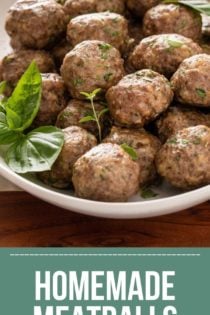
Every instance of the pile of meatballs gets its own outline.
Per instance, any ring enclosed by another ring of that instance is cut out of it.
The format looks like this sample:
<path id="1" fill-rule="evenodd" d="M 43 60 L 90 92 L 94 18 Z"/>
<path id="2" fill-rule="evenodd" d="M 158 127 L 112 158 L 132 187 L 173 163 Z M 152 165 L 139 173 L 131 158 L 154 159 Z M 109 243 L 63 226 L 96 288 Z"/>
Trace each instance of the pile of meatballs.
<path id="1" fill-rule="evenodd" d="M 50 186 L 60 189 L 74 189 L 76 196 L 86 199 L 108 202 L 125 202 L 142 188 L 155 183 L 158 178 L 162 178 L 175 187 L 182 190 L 190 190 L 210 184 L 210 19 L 185 6 L 177 4 L 165 4 L 157 0 L 68 0 L 64 1 L 46 0 L 19 0 L 9 10 L 6 19 L 6 30 L 11 39 L 12 52 L 0 61 L 0 79 L 7 82 L 6 97 L 11 94 L 21 76 L 34 59 L 42 75 L 42 98 L 39 112 L 32 126 L 55 125 L 64 131 L 65 141 L 61 154 L 50 171 L 37 174 L 39 179 Z M 82 122 L 82 118 L 94 114 L 91 104 L 81 92 L 90 93 L 97 89 L 102 89 L 95 98 L 94 104 L 97 115 L 107 107 L 110 111 L 100 117 L 103 140 L 99 141 L 97 125 L 95 121 Z M 138 158 L 133 159 L 122 145 L 126 145 L 135 150 Z"/>

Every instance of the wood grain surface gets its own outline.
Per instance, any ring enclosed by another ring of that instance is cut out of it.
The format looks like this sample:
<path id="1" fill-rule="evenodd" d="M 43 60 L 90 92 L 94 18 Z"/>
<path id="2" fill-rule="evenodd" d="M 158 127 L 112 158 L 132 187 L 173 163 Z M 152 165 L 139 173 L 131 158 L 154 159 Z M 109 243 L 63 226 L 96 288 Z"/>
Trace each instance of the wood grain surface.
<path id="1" fill-rule="evenodd" d="M 205 247 L 210 247 L 210 202 L 206 203 L 194 208 L 176 214 L 144 220 L 116 220 L 100 219 L 81 215 L 58 208 L 41 201 L 23 192 L 5 192 L 0 194 L 0 247 L 106 247 Z"/>

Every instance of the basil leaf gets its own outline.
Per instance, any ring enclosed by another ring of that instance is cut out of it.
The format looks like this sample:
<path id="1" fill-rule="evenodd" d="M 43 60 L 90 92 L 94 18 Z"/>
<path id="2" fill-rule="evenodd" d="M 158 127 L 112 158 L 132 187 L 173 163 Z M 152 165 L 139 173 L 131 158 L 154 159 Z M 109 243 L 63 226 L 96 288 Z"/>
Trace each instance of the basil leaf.
<path id="1" fill-rule="evenodd" d="M 41 86 L 42 82 L 40 73 L 37 66 L 35 62 L 32 62 L 28 68 L 19 81 L 11 97 L 7 101 L 5 105 L 8 125 L 10 129 L 18 131 L 22 131 L 26 129 L 30 126 L 37 114 L 39 109 L 41 97 Z"/>
<path id="2" fill-rule="evenodd" d="M 20 134 L 14 131 L 10 130 L 7 124 L 6 117 L 4 113 L 2 112 L 0 112 L 0 145 L 8 145 L 13 143 L 20 138 Z"/>
<path id="3" fill-rule="evenodd" d="M 41 127 L 32 131 L 27 135 L 22 135 L 22 139 L 10 147 L 6 155 L 6 160 L 8 165 L 14 172 L 23 174 L 30 172 L 37 172 L 46 171 L 50 170 L 52 166 L 58 157 L 61 151 L 64 141 L 64 135 L 61 129 L 51 126 Z"/>
<path id="4" fill-rule="evenodd" d="M 87 116 L 83 118 L 79 121 L 79 123 L 83 123 L 91 121 L 96 121 L 96 119 L 92 116 Z"/>
<path id="5" fill-rule="evenodd" d="M 138 156 L 136 150 L 135 150 L 131 147 L 126 144 L 122 144 L 121 147 L 125 152 L 129 154 L 131 158 L 135 161 L 138 160 Z"/>
<path id="6" fill-rule="evenodd" d="M 210 4 L 206 1 L 188 0 L 164 0 L 163 3 L 172 3 L 184 5 L 190 8 L 195 10 L 200 13 L 206 14 L 206 15 L 210 16 Z"/>
<path id="7" fill-rule="evenodd" d="M 154 192 L 151 188 L 143 188 L 141 192 L 141 197 L 144 199 L 149 199 L 154 198 L 158 196 L 158 194 Z"/>
<path id="8" fill-rule="evenodd" d="M 99 113 L 98 118 L 99 119 L 104 115 L 110 111 L 108 110 L 110 109 L 106 108 L 104 109 Z"/>

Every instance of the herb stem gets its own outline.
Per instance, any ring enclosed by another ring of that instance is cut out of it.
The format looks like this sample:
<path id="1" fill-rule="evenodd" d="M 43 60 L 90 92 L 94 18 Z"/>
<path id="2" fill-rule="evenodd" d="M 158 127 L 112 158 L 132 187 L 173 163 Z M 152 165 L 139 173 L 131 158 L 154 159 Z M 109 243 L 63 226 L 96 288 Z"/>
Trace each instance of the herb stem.
<path id="1" fill-rule="evenodd" d="M 90 98 L 91 104 L 93 111 L 96 122 L 98 127 L 99 139 L 100 143 L 102 140 L 102 134 L 100 122 L 95 109 L 94 102 L 94 96 Z"/>

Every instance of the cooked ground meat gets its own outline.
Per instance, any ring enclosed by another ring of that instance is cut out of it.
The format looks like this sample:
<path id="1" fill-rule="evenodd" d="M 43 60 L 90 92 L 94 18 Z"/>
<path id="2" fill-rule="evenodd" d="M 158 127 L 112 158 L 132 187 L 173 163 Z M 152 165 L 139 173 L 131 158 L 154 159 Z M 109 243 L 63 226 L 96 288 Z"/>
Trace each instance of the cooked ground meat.
<path id="1" fill-rule="evenodd" d="M 190 39 L 178 34 L 162 34 L 160 35 L 154 35 L 146 38 L 142 40 L 138 46 L 137 45 L 130 57 L 130 61 L 136 70 L 144 69 L 146 68 L 151 69 L 165 75 L 165 76 L 170 77 L 176 71 L 183 60 L 187 58 L 197 54 L 202 53 L 202 48 L 198 44 L 194 42 Z"/>
<path id="2" fill-rule="evenodd" d="M 204 15 L 203 13 L 202 18 L 202 34 L 205 36 L 210 37 L 210 16 Z"/>
<path id="3" fill-rule="evenodd" d="M 68 52 L 70 52 L 73 48 L 73 46 L 65 39 L 63 39 L 63 40 L 56 45 L 55 45 L 51 51 L 51 53 L 53 57 L 55 62 L 58 69 L 60 69 L 61 66 L 63 62 L 64 58 Z"/>
<path id="4" fill-rule="evenodd" d="M 159 3 L 160 3 L 160 0 L 127 0 L 127 5 L 128 7 L 133 13 L 134 14 L 138 16 L 143 17 L 147 10 L 148 10 Z"/>
<path id="5" fill-rule="evenodd" d="M 151 70 L 142 70 L 125 77 L 116 85 L 110 88 L 107 93 L 106 96 L 109 108 L 112 115 L 117 123 L 124 126 L 137 127 L 141 127 L 153 120 L 168 108 L 173 98 L 173 93 L 168 80 L 163 76 Z"/>
<path id="6" fill-rule="evenodd" d="M 15 37 L 24 46 L 28 48 L 39 49 L 45 48 L 49 45 L 54 43 L 59 37 L 65 31 L 67 23 L 66 17 L 62 6 L 53 0 L 38 0 L 40 1 L 32 0 L 19 0 L 11 7 L 7 15 L 6 22 L 6 30 L 11 38 Z"/>
<path id="7" fill-rule="evenodd" d="M 183 62 L 180 66 L 177 71 L 173 76 L 171 81 L 177 100 L 184 104 L 188 104 L 194 106 L 206 107 L 210 107 L 210 55 L 204 54 L 200 54 L 189 58 L 183 61 Z"/>
<path id="8" fill-rule="evenodd" d="M 114 13 L 105 12 L 103 13 L 96 13 L 84 15 L 79 16 L 71 20 L 68 26 L 67 31 L 67 37 L 70 43 L 74 46 L 86 40 L 98 40 L 103 41 L 109 44 L 122 51 L 125 49 L 128 41 L 128 24 L 126 19 L 122 16 Z"/>
<path id="9" fill-rule="evenodd" d="M 55 66 L 52 57 L 47 53 L 48 52 L 36 50 L 38 51 L 32 50 L 20 50 L 12 53 L 3 58 L 2 63 L 2 75 L 3 79 L 13 86 L 15 86 L 18 81 L 33 60 L 35 61 L 39 69 L 42 73 L 54 72 L 55 68 Z"/>
<path id="10" fill-rule="evenodd" d="M 124 0 L 67 0 L 64 7 L 65 11 L 70 17 L 71 18 L 73 18 L 80 15 L 97 12 L 101 12 L 108 11 L 123 14 L 125 10 L 125 5 Z"/>
<path id="11" fill-rule="evenodd" d="M 80 99 L 85 98 L 81 94 L 81 92 L 91 92 L 98 88 L 101 88 L 103 93 L 107 91 L 110 87 L 116 84 L 122 78 L 124 74 L 123 61 L 118 50 L 106 43 L 99 41 L 84 41 L 78 45 L 70 52 L 66 56 L 64 60 L 63 64 L 61 68 L 61 73 L 64 80 L 73 98 Z"/>
<path id="12" fill-rule="evenodd" d="M 66 89 L 63 81 L 61 77 L 57 74 L 42 74 L 42 97 L 39 111 L 33 123 L 34 126 L 39 126 L 50 125 L 55 124 L 58 114 L 67 106 L 66 93 Z"/>
<path id="13" fill-rule="evenodd" d="M 116 127 L 113 127 L 109 136 L 104 139 L 104 143 L 114 143 L 119 145 L 126 144 L 131 147 L 135 150 L 138 156 L 138 161 L 140 168 L 140 186 L 142 187 L 153 182 L 156 178 L 157 174 L 155 166 L 155 157 L 161 145 L 159 139 L 142 129 L 138 130 L 128 129 Z"/>
<path id="14" fill-rule="evenodd" d="M 64 129 L 65 142 L 62 150 L 57 160 L 53 166 L 51 171 L 43 172 L 38 175 L 39 179 L 43 181 L 46 184 L 56 188 L 63 189 L 67 188 L 71 185 L 72 179 L 73 167 L 76 161 L 84 154 L 92 148 L 97 145 L 97 141 L 95 137 L 82 128 L 75 126 Z"/>
<path id="15" fill-rule="evenodd" d="M 183 129 L 199 125 L 205 125 L 209 127 L 210 127 L 210 114 L 205 114 L 200 111 L 196 110 L 194 110 L 184 107 L 185 108 L 181 107 L 174 106 L 169 108 L 166 113 L 165 113 L 157 120 L 156 124 L 161 141 L 165 142 L 166 140 L 175 134 Z"/>
<path id="16" fill-rule="evenodd" d="M 92 149 L 79 159 L 74 166 L 72 179 L 77 196 L 86 199 L 88 199 L 109 202 L 120 202 L 126 201 L 138 191 L 139 187 L 139 172 L 140 172 L 138 163 L 132 160 L 130 156 L 118 145 L 109 143 L 107 144 L 102 144 Z"/>
<path id="17" fill-rule="evenodd" d="M 197 12 L 187 7 L 182 5 L 172 4 L 159 4 L 158 6 L 154 7 L 147 12 L 144 17 L 143 28 L 145 36 L 148 36 L 158 34 L 176 33 L 192 39 L 196 41 L 201 38 L 202 30 L 202 22 L 201 15 Z"/>
<path id="18" fill-rule="evenodd" d="M 57 119 L 56 126 L 63 129 L 68 127 L 71 126 L 79 126 L 85 129 L 93 134 L 97 137 L 98 137 L 98 129 L 97 125 L 95 121 L 89 121 L 84 123 L 80 123 L 80 120 L 85 117 L 89 116 L 93 116 L 93 110 L 91 105 L 90 102 L 79 100 L 72 99 L 69 103 L 67 107 L 59 114 Z M 94 104 L 97 115 L 105 109 L 105 107 L 99 103 L 94 102 Z M 103 132 L 103 129 L 106 117 L 102 115 L 100 122 Z"/>
<path id="19" fill-rule="evenodd" d="M 156 162 L 158 173 L 174 186 L 185 190 L 189 190 L 210 184 L 210 128 L 203 126 L 195 126 L 183 130 L 179 132 L 167 141 L 166 143 L 159 152 L 157 156 Z"/>

